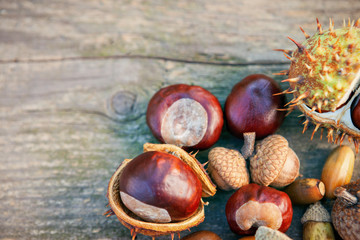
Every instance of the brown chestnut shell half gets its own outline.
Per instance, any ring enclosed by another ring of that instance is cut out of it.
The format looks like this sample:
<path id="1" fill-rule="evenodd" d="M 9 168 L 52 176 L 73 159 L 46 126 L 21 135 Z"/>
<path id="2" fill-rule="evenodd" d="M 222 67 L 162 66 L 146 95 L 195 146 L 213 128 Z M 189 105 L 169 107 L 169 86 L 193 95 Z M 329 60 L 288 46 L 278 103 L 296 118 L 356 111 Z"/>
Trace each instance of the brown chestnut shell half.
<path id="1" fill-rule="evenodd" d="M 219 139 L 222 129 L 224 120 L 221 106 L 217 98 L 211 93 L 202 87 L 183 84 L 175 84 L 163 88 L 156 92 L 149 102 L 147 107 L 146 118 L 147 124 L 155 137 L 162 143 L 173 144 L 181 147 L 195 149 L 206 149 L 210 147 Z"/>
<path id="2" fill-rule="evenodd" d="M 131 160 L 132 159 L 125 159 L 117 169 L 111 178 L 108 185 L 107 197 L 109 202 L 110 210 L 105 213 L 106 216 L 116 215 L 119 221 L 126 227 L 129 229 L 134 240 L 137 234 L 141 234 L 149 236 L 173 235 L 182 231 L 187 230 L 203 222 L 205 217 L 204 210 L 204 203 L 201 199 L 198 209 L 190 217 L 182 221 L 166 223 L 159 223 L 147 222 L 141 219 L 129 210 L 123 203 L 120 196 L 119 183 L 119 179 L 124 169 Z M 156 144 L 146 143 L 144 146 L 144 152 L 151 151 L 158 151 L 172 154 L 178 157 L 192 168 L 197 175 L 203 187 L 203 192 L 202 196 L 213 196 L 216 192 L 216 188 L 209 178 L 201 164 L 195 159 L 195 155 L 188 154 L 187 152 L 180 148 L 169 144 Z"/>

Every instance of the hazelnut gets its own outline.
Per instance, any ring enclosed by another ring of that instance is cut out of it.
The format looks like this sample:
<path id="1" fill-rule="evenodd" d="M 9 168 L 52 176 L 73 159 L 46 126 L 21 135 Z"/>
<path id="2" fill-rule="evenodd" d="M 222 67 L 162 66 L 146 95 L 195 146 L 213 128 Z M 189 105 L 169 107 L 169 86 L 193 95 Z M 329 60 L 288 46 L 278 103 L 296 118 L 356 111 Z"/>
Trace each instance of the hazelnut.
<path id="1" fill-rule="evenodd" d="M 282 187 L 286 186 L 293 182 L 299 175 L 300 162 L 295 152 L 289 147 L 288 142 L 285 138 L 279 135 L 271 135 L 262 140 L 261 142 L 256 145 L 256 152 L 254 156 L 250 159 L 250 169 L 251 177 L 254 182 L 265 186 Z"/>
<path id="2" fill-rule="evenodd" d="M 209 161 L 207 170 L 219 188 L 223 190 L 230 190 L 237 189 L 249 183 L 249 176 L 245 160 L 239 152 L 235 150 L 229 149 L 222 147 L 217 147 L 212 149 L 209 153 L 208 157 Z"/>
<path id="3" fill-rule="evenodd" d="M 335 188 L 350 183 L 352 176 L 354 167 L 355 155 L 353 150 L 348 146 L 343 145 L 335 148 L 330 154 L 327 159 L 325 163 L 322 171 L 321 180 L 324 182 L 326 191 L 324 195 L 328 198 L 334 198 L 334 192 Z"/>

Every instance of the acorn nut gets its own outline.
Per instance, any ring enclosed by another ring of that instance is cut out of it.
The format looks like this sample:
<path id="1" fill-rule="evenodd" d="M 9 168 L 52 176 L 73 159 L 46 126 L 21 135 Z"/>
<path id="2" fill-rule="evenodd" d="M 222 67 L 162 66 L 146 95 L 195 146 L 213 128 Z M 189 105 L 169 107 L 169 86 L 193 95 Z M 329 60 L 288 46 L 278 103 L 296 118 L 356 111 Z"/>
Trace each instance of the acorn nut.
<path id="1" fill-rule="evenodd" d="M 355 155 L 353 150 L 348 146 L 343 145 L 336 148 L 331 152 L 326 161 L 323 168 L 321 178 L 325 185 L 326 190 L 325 195 L 328 198 L 334 198 L 334 192 L 335 188 L 350 183 L 352 176 L 354 167 Z"/>
<path id="2" fill-rule="evenodd" d="M 209 161 L 207 170 L 219 188 L 226 191 L 231 190 L 238 189 L 243 186 L 249 183 L 249 176 L 245 160 L 239 152 L 235 150 L 229 149 L 222 147 L 214 147 L 209 153 L 208 157 Z"/>
<path id="3" fill-rule="evenodd" d="M 261 142 L 256 145 L 256 153 L 250 160 L 250 171 L 252 180 L 256 183 L 266 186 L 280 187 L 284 187 L 288 185 L 294 181 L 299 175 L 300 162 L 295 152 L 290 148 L 287 140 L 283 137 L 279 135 L 271 135 L 262 140 Z"/>
<path id="4" fill-rule="evenodd" d="M 303 240 L 311 240 L 315 239 L 322 240 L 335 240 L 334 232 L 331 223 L 331 219 L 330 215 L 326 209 L 322 206 L 320 202 L 316 202 L 315 204 L 310 205 L 301 219 L 301 223 L 303 224 Z"/>
<path id="5" fill-rule="evenodd" d="M 296 180 L 284 189 L 284 190 L 289 196 L 293 204 L 309 204 L 314 203 L 322 199 L 325 193 L 325 186 L 323 182 L 318 179 L 310 178 L 305 178 L 303 179 L 298 179 Z"/>

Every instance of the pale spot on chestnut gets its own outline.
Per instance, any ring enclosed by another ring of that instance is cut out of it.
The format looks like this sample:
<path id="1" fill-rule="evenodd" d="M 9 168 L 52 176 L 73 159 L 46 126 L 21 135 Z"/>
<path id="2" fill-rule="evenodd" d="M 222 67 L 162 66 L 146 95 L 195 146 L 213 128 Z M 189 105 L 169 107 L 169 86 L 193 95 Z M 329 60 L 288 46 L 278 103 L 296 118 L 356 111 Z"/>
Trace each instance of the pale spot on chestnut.
<path id="1" fill-rule="evenodd" d="M 236 212 L 236 222 L 242 230 L 248 230 L 252 227 L 266 226 L 275 229 L 279 229 L 282 223 L 282 214 L 279 208 L 275 204 L 271 203 L 260 203 L 256 201 L 249 201 L 241 206 Z"/>
<path id="2" fill-rule="evenodd" d="M 184 98 L 176 101 L 168 108 L 166 112 L 162 121 L 161 128 L 161 134 L 165 142 L 165 143 L 169 143 L 174 144 L 178 146 L 192 146 L 198 144 L 203 138 L 206 132 L 208 123 L 208 115 L 206 111 L 202 105 L 198 102 L 192 99 L 188 98 Z"/>
<path id="3" fill-rule="evenodd" d="M 147 221 L 154 222 L 162 223 L 171 222 L 171 218 L 167 210 L 165 209 L 150 205 L 142 202 L 123 192 L 120 192 L 121 199 L 125 206 L 134 213 L 141 218 Z"/>

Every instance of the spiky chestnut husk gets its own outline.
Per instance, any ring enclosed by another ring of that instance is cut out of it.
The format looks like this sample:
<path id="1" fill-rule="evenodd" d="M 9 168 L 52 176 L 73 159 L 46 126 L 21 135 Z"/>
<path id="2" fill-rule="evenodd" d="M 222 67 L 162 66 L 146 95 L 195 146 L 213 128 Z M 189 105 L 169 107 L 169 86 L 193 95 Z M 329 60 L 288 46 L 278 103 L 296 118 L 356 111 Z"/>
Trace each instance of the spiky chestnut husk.
<path id="1" fill-rule="evenodd" d="M 289 75 L 283 82 L 289 82 L 290 87 L 282 93 L 286 94 L 291 93 L 295 96 L 288 104 L 288 110 L 292 110 L 297 106 L 304 114 L 306 118 L 304 125 L 304 132 L 310 122 L 315 123 L 315 127 L 312 137 L 319 128 L 328 128 L 328 133 L 327 137 L 330 142 L 342 142 L 346 135 L 349 136 L 349 141 L 353 140 L 357 150 L 360 139 L 360 128 L 353 124 L 351 113 L 352 111 L 351 106 L 360 92 L 358 88 L 360 83 L 360 18 L 355 22 L 344 22 L 344 26 L 338 29 L 334 29 L 334 22 L 330 19 L 329 30 L 323 30 L 317 18 L 317 31 L 311 38 L 301 27 L 306 39 L 303 43 L 299 43 L 290 38 L 298 48 L 294 51 L 276 49 L 284 52 L 285 56 L 292 61 L 289 70 L 282 71 L 277 75 Z"/>
<path id="2" fill-rule="evenodd" d="M 182 221 L 166 223 L 161 223 L 147 222 L 141 219 L 131 212 L 124 204 L 121 199 L 119 191 L 119 179 L 126 165 L 133 160 L 129 159 L 125 159 L 114 173 L 109 182 L 107 196 L 109 203 L 110 210 L 104 213 L 107 217 L 114 215 L 116 215 L 119 221 L 130 230 L 131 235 L 133 240 L 139 234 L 148 235 L 155 239 L 156 236 L 167 235 L 171 235 L 171 238 L 174 239 L 174 235 L 178 234 L 180 240 L 180 232 L 191 228 L 203 222 L 205 217 L 204 212 L 204 207 L 205 203 L 201 200 L 199 207 L 193 215 Z M 179 158 L 188 165 L 189 165 L 196 174 L 202 185 L 202 197 L 206 197 L 213 196 L 216 192 L 216 186 L 213 184 L 202 165 L 196 160 L 195 155 L 197 154 L 190 154 L 175 145 L 167 144 L 156 144 L 146 143 L 144 146 L 144 152 L 153 151 L 157 151 L 172 154 Z"/>

